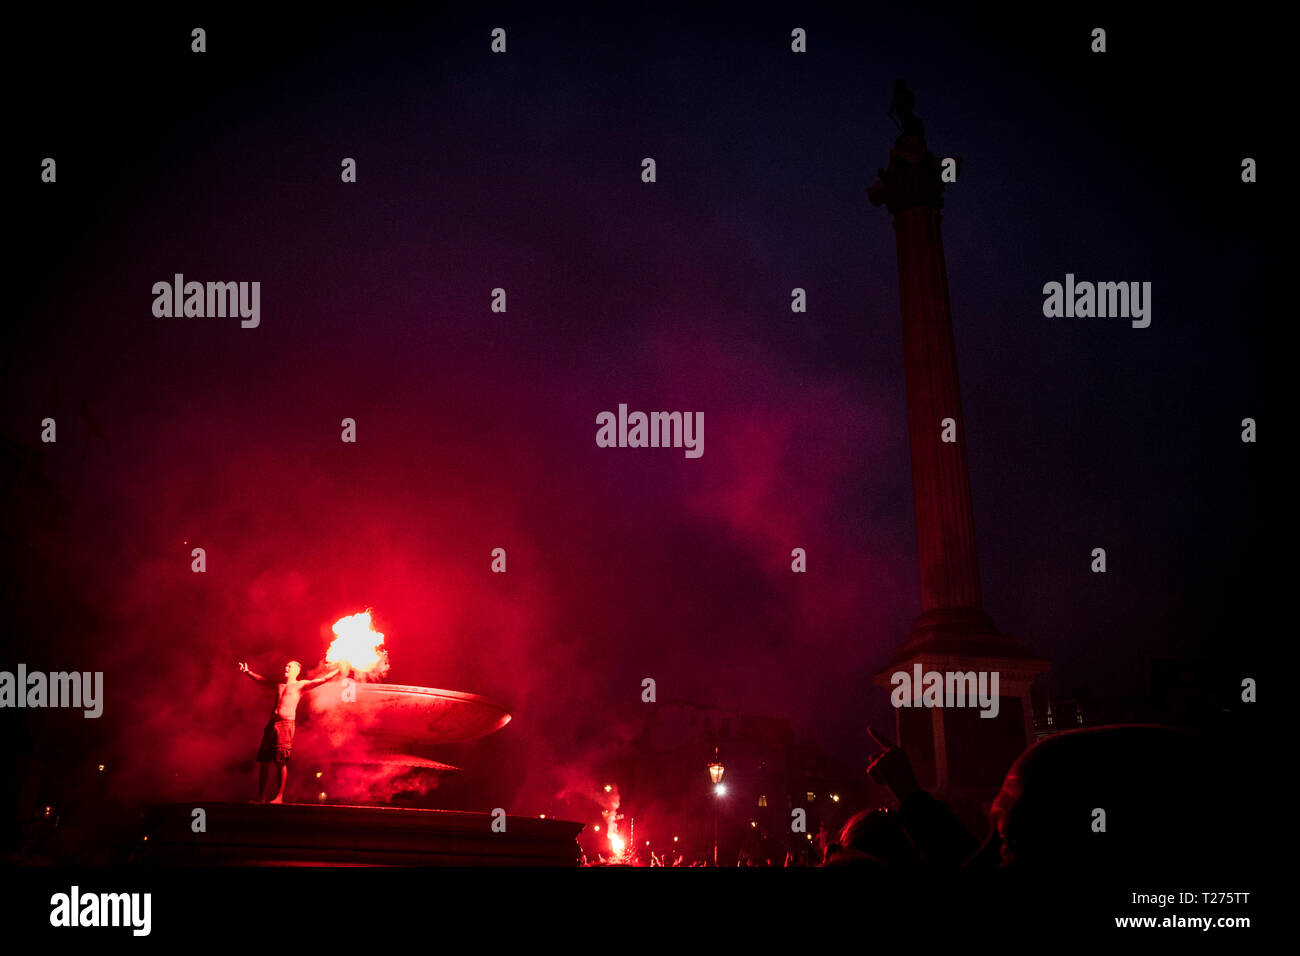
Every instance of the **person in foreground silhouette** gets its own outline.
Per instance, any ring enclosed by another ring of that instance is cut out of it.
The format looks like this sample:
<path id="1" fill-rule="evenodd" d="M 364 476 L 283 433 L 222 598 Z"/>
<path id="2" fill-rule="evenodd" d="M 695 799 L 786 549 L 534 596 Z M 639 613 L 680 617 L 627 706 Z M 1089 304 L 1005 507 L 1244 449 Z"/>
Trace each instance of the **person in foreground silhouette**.
<path id="1" fill-rule="evenodd" d="M 1250 843 L 1243 829 L 1249 826 L 1241 807 L 1243 793 L 1219 768 L 1217 760 L 1232 751 L 1200 733 L 1164 726 L 1130 724 L 1076 730 L 1054 735 L 1031 746 L 1012 764 L 991 809 L 989 838 L 971 863 L 1041 870 L 1065 862 L 1078 869 L 1129 873 L 1144 869 L 1180 870 L 1207 868 L 1221 876 L 1241 860 Z"/>
<path id="2" fill-rule="evenodd" d="M 924 864 L 1012 867 L 1025 870 L 1052 869 L 1130 871 L 1134 868 L 1177 867 L 1220 868 L 1240 863 L 1251 844 L 1239 806 L 1242 794 L 1233 792 L 1231 782 L 1208 772 L 1217 749 L 1198 733 L 1155 725 L 1116 725 L 1063 732 L 1031 745 L 1012 765 L 991 808 L 989 836 L 981 847 L 945 804 L 919 787 L 906 753 L 873 731 L 868 731 L 884 750 L 867 768 L 873 779 L 890 789 L 899 802 L 898 818 Z"/>
<path id="3" fill-rule="evenodd" d="M 285 665 L 282 682 L 276 683 L 251 670 L 246 662 L 239 662 L 240 671 L 256 682 L 273 688 L 276 695 L 276 702 L 270 719 L 265 728 L 257 757 L 259 764 L 259 787 L 257 803 L 281 804 L 287 776 L 287 766 L 291 756 L 296 720 L 296 711 L 303 691 L 310 690 L 331 680 L 342 672 L 343 667 L 338 667 L 323 676 L 309 680 L 298 680 L 302 666 L 296 661 L 290 661 Z M 273 775 L 271 767 L 277 768 Z"/>
<path id="4" fill-rule="evenodd" d="M 898 802 L 897 816 L 899 823 L 914 847 L 920 862 L 927 866 L 961 866 L 979 847 L 979 843 L 943 801 L 936 798 L 920 787 L 906 753 L 873 729 L 867 731 L 883 752 L 872 760 L 867 769 L 870 776 L 893 793 Z"/>
<path id="5" fill-rule="evenodd" d="M 916 849 L 908 837 L 897 812 L 880 809 L 859 811 L 842 826 L 836 845 L 823 865 L 828 867 L 895 868 L 914 868 L 921 862 Z"/>

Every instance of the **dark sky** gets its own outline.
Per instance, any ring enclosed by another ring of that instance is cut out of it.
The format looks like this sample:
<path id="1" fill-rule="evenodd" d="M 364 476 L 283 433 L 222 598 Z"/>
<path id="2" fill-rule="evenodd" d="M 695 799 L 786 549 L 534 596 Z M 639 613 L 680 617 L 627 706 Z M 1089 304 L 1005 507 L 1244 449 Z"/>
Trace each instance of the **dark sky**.
<path id="1" fill-rule="evenodd" d="M 500 697 L 517 717 L 493 742 L 500 791 L 519 804 L 545 802 L 562 768 L 603 750 L 640 711 L 640 679 L 654 676 L 661 694 L 783 716 L 848 762 L 863 759 L 865 722 L 889 723 L 887 696 L 869 681 L 905 637 L 918 605 L 895 249 L 889 216 L 865 197 L 897 133 L 885 115 L 894 78 L 908 77 L 934 153 L 964 158 L 943 219 L 986 606 L 998 624 L 1053 661 L 1048 688 L 1142 691 L 1150 658 L 1250 659 L 1258 633 L 1268 505 L 1258 447 L 1239 442 L 1240 422 L 1280 409 L 1261 363 L 1271 348 L 1280 253 L 1264 233 L 1271 185 L 1240 183 L 1240 158 L 1264 153 L 1274 60 L 1239 28 L 1154 25 L 1100 12 L 1014 22 L 982 14 L 810 13 L 802 5 L 715 16 L 656 7 L 643 14 L 501 10 L 277 23 L 258 17 L 30 24 L 19 35 L 30 65 L 11 119 L 12 251 L 2 434 L 32 454 L 66 500 L 52 523 L 19 491 L 5 505 L 12 627 L 1 666 L 107 671 L 106 743 L 135 765 L 225 766 L 253 748 L 263 702 L 233 669 L 240 658 L 272 671 L 288 656 L 318 660 L 333 620 L 371 605 L 390 642 L 394 679 Z M 1153 282 L 1153 324 L 1043 318 L 1041 286 L 1070 272 L 1081 279 Z M 179 272 L 189 279 L 261 281 L 261 328 L 244 331 L 234 319 L 154 319 L 150 286 Z M 628 406 L 705 412 L 705 454 L 595 447 L 595 415 Z M 83 400 L 108 437 L 83 456 Z M 1094 25 L 1109 27 L 1110 53 L 1087 52 Z M 59 443 L 39 444 L 39 421 L 58 418 Z M 188 52 L 193 25 L 207 27 L 209 53 Z M 488 52 L 491 27 L 508 29 L 508 54 Z M 36 181 L 45 155 L 58 159 L 57 185 Z M 791 27 L 808 29 L 808 54 L 789 52 Z M 508 549 L 508 574 L 488 573 L 492 548 Z M 808 549 L 808 574 L 790 573 L 790 548 Z M 1105 546 L 1110 572 L 1090 574 L 1089 552 Z M 208 573 L 189 573 L 193 545 L 207 548 Z M 342 157 L 357 158 L 359 183 L 340 183 Z M 357 419 L 358 444 L 339 442 L 341 418 Z M 808 290 L 808 314 L 788 308 L 794 286 Z M 639 181 L 644 156 L 658 161 L 658 183 Z M 496 286 L 508 290 L 508 313 L 488 311 Z"/>

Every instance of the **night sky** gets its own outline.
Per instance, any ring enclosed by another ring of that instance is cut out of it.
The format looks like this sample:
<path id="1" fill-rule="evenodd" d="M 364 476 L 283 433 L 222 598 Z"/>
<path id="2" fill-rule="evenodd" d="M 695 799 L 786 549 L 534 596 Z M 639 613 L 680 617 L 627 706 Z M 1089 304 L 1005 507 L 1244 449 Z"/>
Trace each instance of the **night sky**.
<path id="1" fill-rule="evenodd" d="M 545 810 L 568 774 L 603 759 L 643 714 L 641 678 L 656 678 L 659 696 L 780 716 L 854 767 L 869 753 L 864 725 L 893 726 L 886 693 L 871 684 L 919 613 L 895 249 L 889 214 L 866 199 L 898 132 L 885 115 L 895 77 L 908 78 L 934 154 L 963 157 L 960 181 L 947 187 L 943 224 L 986 608 L 1000 627 L 1054 662 L 1045 688 L 1143 693 L 1152 658 L 1213 659 L 1233 682 L 1263 643 L 1273 509 L 1258 446 L 1239 441 L 1243 416 L 1276 441 L 1281 407 L 1261 364 L 1272 349 L 1281 253 L 1265 234 L 1277 186 L 1240 182 L 1240 159 L 1265 154 L 1270 56 L 1246 50 L 1233 24 L 1155 26 L 1100 12 L 1011 23 L 986 14 L 810 13 L 801 5 L 714 16 L 656 6 L 641 14 L 485 10 L 285 23 L 195 13 L 140 23 L 34 19 L 12 35 L 39 70 L 11 88 L 9 321 L 5 325 L 3 440 L 61 496 L 52 516 L 12 474 L 4 512 L 6 630 L 1 668 L 105 670 L 104 718 L 10 712 L 28 758 L 54 763 L 109 753 L 124 794 L 170 784 L 239 797 L 266 703 L 234 663 L 273 673 L 290 657 L 317 663 L 334 619 L 371 606 L 390 647 L 393 681 L 478 692 L 510 705 L 516 720 L 482 745 L 476 773 L 498 806 Z M 595 416 L 618 407 L 704 412 L 705 453 L 597 448 Z M 1152 282 L 1153 322 L 1044 318 L 1042 285 L 1070 272 L 1080 280 Z M 151 287 L 179 272 L 196 281 L 261 281 L 261 327 L 226 318 L 154 318 Z M 1089 30 L 1107 26 L 1111 52 L 1088 53 Z M 57 158 L 58 184 L 38 181 L 42 157 Z M 189 52 L 191 27 L 207 28 L 208 53 Z M 492 27 L 508 30 L 508 53 L 489 53 Z M 1088 571 L 1092 548 L 1107 548 L 1108 574 Z M 808 30 L 808 54 L 790 53 L 792 27 Z M 357 159 L 358 183 L 340 183 L 341 158 Z M 807 548 L 808 573 L 790 572 L 791 548 Z M 488 572 L 494 547 L 507 549 L 508 573 Z M 58 443 L 39 442 L 45 416 L 58 419 Z M 208 572 L 190 573 L 193 546 L 207 549 Z M 808 313 L 790 312 L 792 288 L 807 289 Z M 103 431 L 87 448 L 83 403 Z M 357 420 L 357 444 L 340 442 L 342 418 Z M 489 311 L 493 288 L 507 289 L 508 312 Z M 658 182 L 640 181 L 645 156 L 657 160 Z"/>

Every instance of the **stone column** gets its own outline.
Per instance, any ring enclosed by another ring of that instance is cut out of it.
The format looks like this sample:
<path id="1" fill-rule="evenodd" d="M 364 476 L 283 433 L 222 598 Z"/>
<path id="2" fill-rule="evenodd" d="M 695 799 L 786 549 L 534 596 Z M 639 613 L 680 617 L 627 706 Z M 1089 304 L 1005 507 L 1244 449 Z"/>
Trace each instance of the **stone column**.
<path id="1" fill-rule="evenodd" d="M 920 575 L 922 615 L 965 608 L 978 613 L 982 605 L 966 447 L 944 254 L 940 229 L 943 185 L 938 162 L 919 137 L 904 135 L 892 151 L 890 166 L 868 193 L 873 205 L 886 204 L 893 217 L 897 245 L 914 505 Z M 944 421 L 951 418 L 955 442 L 943 442 Z M 962 614 L 972 624 L 992 625 L 980 614 Z"/>
<path id="2" fill-rule="evenodd" d="M 882 688 L 891 688 L 893 674 L 919 666 L 923 672 L 996 672 L 999 676 L 999 716 L 987 720 L 970 709 L 897 710 L 896 737 L 911 758 L 922 786 L 939 792 L 972 828 L 984 825 L 982 809 L 996 791 L 1008 766 L 1033 739 L 1029 692 L 1033 680 L 1050 667 L 1047 661 L 1027 650 L 1012 636 L 1000 634 L 983 608 L 974 532 L 973 510 L 944 252 L 940 230 L 943 186 L 940 163 L 926 148 L 921 122 L 910 112 L 910 93 L 895 99 L 903 104 L 903 132 L 892 149 L 890 163 L 867 193 L 873 205 L 885 205 L 892 214 L 897 246 L 911 461 L 922 609 L 907 640 L 875 680 Z M 943 442 L 944 420 L 950 419 L 955 442 Z"/>

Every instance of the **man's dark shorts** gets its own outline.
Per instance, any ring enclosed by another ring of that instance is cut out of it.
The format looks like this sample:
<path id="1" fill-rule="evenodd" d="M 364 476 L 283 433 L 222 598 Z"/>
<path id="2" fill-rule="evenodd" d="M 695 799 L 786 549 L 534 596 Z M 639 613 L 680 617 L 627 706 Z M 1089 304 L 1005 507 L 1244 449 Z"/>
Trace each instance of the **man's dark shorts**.
<path id="1" fill-rule="evenodd" d="M 290 759 L 295 729 L 295 720 L 272 717 L 266 726 L 257 756 L 258 762 L 286 765 Z"/>

